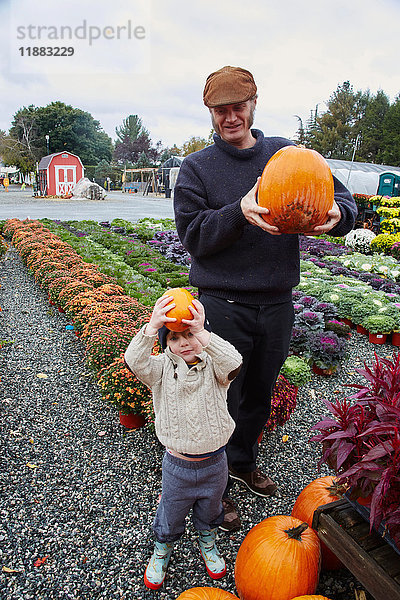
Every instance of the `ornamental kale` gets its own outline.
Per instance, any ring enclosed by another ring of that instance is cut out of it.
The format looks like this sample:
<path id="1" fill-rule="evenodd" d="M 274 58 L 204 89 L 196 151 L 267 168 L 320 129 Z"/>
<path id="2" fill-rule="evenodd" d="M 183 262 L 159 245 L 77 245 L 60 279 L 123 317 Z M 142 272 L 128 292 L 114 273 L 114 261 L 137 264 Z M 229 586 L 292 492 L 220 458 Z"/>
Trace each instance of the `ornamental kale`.
<path id="1" fill-rule="evenodd" d="M 347 347 L 345 338 L 339 338 L 339 336 L 332 332 L 328 331 L 319 331 L 310 334 L 308 347 L 307 351 L 312 361 L 315 362 L 318 367 L 324 369 L 329 369 L 333 367 L 337 367 L 345 357 Z"/>
<path id="2" fill-rule="evenodd" d="M 168 259 L 177 264 L 190 265 L 190 255 L 183 246 L 180 241 L 177 232 L 172 230 L 168 230 L 166 231 L 159 231 L 155 232 L 153 239 L 148 242 L 149 245 L 153 247 L 161 253 L 165 255 Z"/>
<path id="3" fill-rule="evenodd" d="M 344 254 L 346 254 L 350 251 L 344 246 L 339 244 L 333 243 L 323 239 L 300 235 L 299 238 L 299 246 L 301 251 L 306 252 L 312 255 L 316 256 L 321 257 L 325 255 L 338 256 Z"/>
<path id="4" fill-rule="evenodd" d="M 333 303 L 325 302 L 318 302 L 313 306 L 313 310 L 317 312 L 323 313 L 324 317 L 325 320 L 329 320 L 333 319 L 337 316 L 338 312 L 337 308 Z"/>
<path id="5" fill-rule="evenodd" d="M 298 299 L 298 303 L 303 305 L 304 308 L 311 308 L 317 303 L 317 299 L 315 297 L 307 295 L 305 295 Z"/>
<path id="6" fill-rule="evenodd" d="M 314 331 L 323 330 L 324 326 L 324 316 L 322 312 L 317 312 L 310 310 L 303 310 L 302 312 L 295 315 L 295 325 L 298 327 L 302 327 Z"/>
<path id="7" fill-rule="evenodd" d="M 305 349 L 307 345 L 308 336 L 307 335 L 307 331 L 303 328 L 298 327 L 295 325 L 292 330 L 292 333 L 290 343 L 290 351 L 297 354 L 302 353 Z"/>
<path id="8" fill-rule="evenodd" d="M 325 330 L 330 331 L 334 333 L 340 337 L 347 339 L 351 336 L 351 327 L 343 322 L 335 320 L 336 319 L 332 319 L 325 322 Z"/>

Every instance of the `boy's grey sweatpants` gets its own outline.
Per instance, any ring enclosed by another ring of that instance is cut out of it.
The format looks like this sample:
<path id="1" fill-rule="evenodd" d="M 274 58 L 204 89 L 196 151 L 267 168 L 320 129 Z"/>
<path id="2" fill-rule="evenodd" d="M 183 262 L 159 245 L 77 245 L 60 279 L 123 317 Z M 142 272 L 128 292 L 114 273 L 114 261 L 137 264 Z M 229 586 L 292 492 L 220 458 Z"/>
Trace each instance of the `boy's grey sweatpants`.
<path id="1" fill-rule="evenodd" d="M 225 451 L 200 461 L 187 461 L 174 456 L 166 452 L 162 464 L 162 494 L 153 525 L 154 532 L 158 541 L 163 542 L 172 542 L 180 538 L 185 528 L 185 519 L 192 507 L 192 520 L 195 528 L 200 531 L 213 529 L 222 523 L 224 515 L 222 504 L 222 496 L 228 480 L 228 468 L 226 455 Z"/>

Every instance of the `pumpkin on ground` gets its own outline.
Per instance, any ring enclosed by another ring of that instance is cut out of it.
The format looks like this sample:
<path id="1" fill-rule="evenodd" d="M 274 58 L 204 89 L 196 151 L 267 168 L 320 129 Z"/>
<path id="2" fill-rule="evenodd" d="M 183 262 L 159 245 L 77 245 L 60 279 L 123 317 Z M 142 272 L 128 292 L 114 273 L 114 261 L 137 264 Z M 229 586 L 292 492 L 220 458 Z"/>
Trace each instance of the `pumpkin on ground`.
<path id="1" fill-rule="evenodd" d="M 332 208 L 334 200 L 334 184 L 332 174 L 326 161 L 317 151 L 298 146 L 285 146 L 276 152 L 268 162 L 263 171 L 258 190 L 258 202 L 260 206 L 268 208 L 270 212 L 266 215 L 262 215 L 266 222 L 279 228 L 281 233 L 300 233 L 311 232 L 315 226 L 325 223 L 328 211 Z"/>
<path id="2" fill-rule="evenodd" d="M 162 297 L 171 295 L 176 306 L 167 312 L 166 315 L 171 318 L 176 318 L 177 320 L 173 322 L 167 322 L 166 326 L 169 330 L 179 332 L 187 329 L 187 324 L 182 323 L 182 319 L 192 320 L 193 316 L 188 307 L 191 305 L 194 299 L 191 293 L 184 288 L 171 288 L 164 293 Z"/>
<path id="3" fill-rule="evenodd" d="M 239 600 L 236 596 L 226 591 L 219 588 L 205 587 L 196 587 L 187 590 L 180 594 L 177 600 Z"/>
<path id="4" fill-rule="evenodd" d="M 297 519 L 290 516 L 279 515 L 267 518 L 251 529 L 243 541 L 238 552 L 235 565 L 235 583 L 240 600 L 290 600 L 300 594 L 314 594 L 318 582 L 320 559 L 320 544 L 316 533 L 306 524 Z"/>
<path id="5" fill-rule="evenodd" d="M 340 489 L 335 483 L 335 479 L 332 475 L 316 479 L 306 486 L 300 493 L 294 505 L 291 515 L 296 518 L 306 522 L 312 528 L 313 513 L 319 506 L 333 502 L 340 499 L 341 495 Z M 341 562 L 333 552 L 323 543 L 321 543 L 322 569 L 329 570 L 335 570 L 339 569 L 343 566 Z"/>
<path id="6" fill-rule="evenodd" d="M 302 596 L 296 596 L 298 597 L 291 599 L 294 600 L 330 600 L 329 598 L 319 595 L 306 595 Z"/>

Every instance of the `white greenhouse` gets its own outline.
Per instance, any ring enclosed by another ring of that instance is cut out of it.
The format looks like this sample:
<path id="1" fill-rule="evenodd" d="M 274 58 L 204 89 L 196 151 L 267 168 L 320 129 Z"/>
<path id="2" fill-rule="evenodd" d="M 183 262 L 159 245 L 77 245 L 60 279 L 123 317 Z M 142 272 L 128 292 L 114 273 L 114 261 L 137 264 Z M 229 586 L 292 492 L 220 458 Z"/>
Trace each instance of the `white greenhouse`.
<path id="1" fill-rule="evenodd" d="M 342 160 L 326 159 L 333 174 L 349 189 L 352 194 L 358 194 L 375 195 L 378 191 L 380 174 L 387 173 L 396 175 L 400 177 L 400 168 L 385 165 L 381 165 L 370 163 L 353 162 Z"/>

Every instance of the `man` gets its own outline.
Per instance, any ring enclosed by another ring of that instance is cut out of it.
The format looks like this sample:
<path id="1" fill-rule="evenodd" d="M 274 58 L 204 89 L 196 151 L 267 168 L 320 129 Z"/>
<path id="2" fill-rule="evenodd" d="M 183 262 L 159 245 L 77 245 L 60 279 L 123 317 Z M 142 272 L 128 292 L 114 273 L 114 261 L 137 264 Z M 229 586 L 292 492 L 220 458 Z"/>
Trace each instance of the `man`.
<path id="1" fill-rule="evenodd" d="M 257 439 L 269 417 L 272 392 L 281 367 L 288 353 L 293 321 L 292 289 L 299 283 L 299 244 L 297 235 L 280 233 L 279 229 L 266 223 L 262 217 L 269 209 L 258 206 L 256 198 L 259 179 L 266 164 L 273 154 L 282 147 L 293 144 L 290 140 L 279 137 L 266 138 L 260 130 L 251 129 L 257 100 L 257 88 L 251 73 L 243 68 L 225 66 L 207 77 L 203 95 L 204 103 L 209 109 L 214 129 L 214 144 L 184 158 L 175 188 L 174 203 L 176 226 L 182 243 L 191 255 L 190 283 L 199 288 L 199 295 L 212 330 L 232 343 L 243 356 L 243 369 L 231 386 L 228 395 L 228 408 L 237 426 L 227 446 L 230 477 L 246 485 L 254 493 L 264 497 L 273 494 L 277 488 L 276 484 L 256 467 L 258 447 Z M 349 191 L 334 177 L 335 200 L 326 222 L 309 233 L 343 236 L 353 228 L 357 211 L 355 203 Z M 236 508 L 228 496 L 229 484 L 224 497 L 225 519 L 221 528 L 229 532 L 241 526 Z"/>

